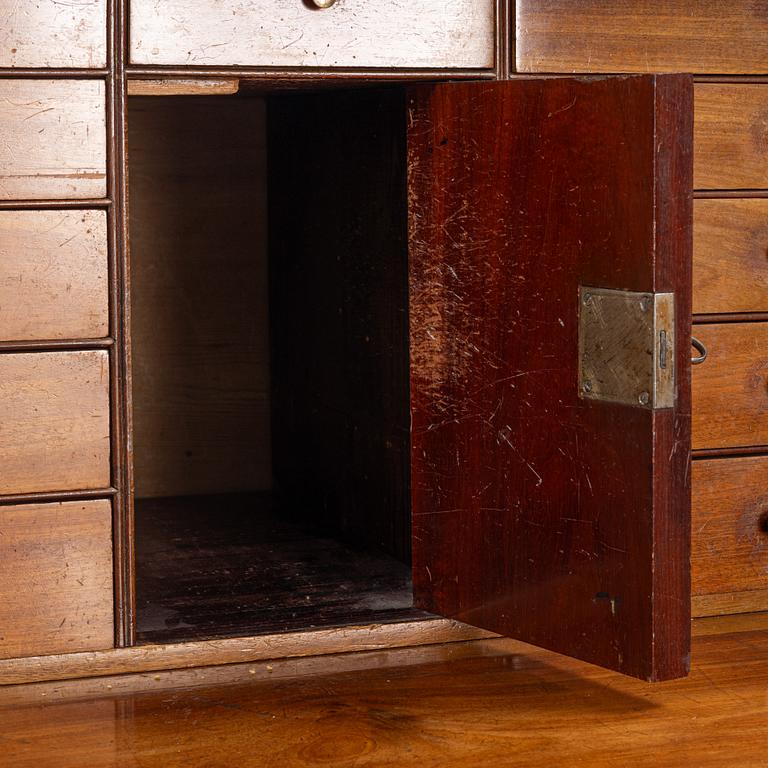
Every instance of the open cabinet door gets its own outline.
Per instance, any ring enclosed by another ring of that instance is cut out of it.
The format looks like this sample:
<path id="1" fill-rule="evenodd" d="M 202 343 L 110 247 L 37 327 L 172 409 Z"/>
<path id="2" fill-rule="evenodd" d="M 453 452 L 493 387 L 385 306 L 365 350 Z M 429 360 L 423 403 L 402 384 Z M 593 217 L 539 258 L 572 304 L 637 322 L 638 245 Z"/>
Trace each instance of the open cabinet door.
<path id="1" fill-rule="evenodd" d="M 411 369 L 413 569 L 417 607 L 645 679 L 660 680 L 686 675 L 690 663 L 690 292 L 692 197 L 692 84 L 687 76 L 669 75 L 447 84 L 415 87 L 409 94 L 408 151 Z"/>

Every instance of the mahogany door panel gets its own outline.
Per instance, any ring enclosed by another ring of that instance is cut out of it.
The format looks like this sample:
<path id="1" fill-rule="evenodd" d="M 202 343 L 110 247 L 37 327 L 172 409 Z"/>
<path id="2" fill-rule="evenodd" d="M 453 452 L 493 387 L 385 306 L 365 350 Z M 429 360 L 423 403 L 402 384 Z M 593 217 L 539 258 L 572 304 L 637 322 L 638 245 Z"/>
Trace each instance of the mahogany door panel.
<path id="1" fill-rule="evenodd" d="M 0 211 L 0 341 L 12 341 L 95 338 L 107 336 L 109 332 L 108 313 L 108 265 L 106 212 L 94 210 L 39 210 L 35 211 Z"/>
<path id="2" fill-rule="evenodd" d="M 662 679 L 685 675 L 689 666 L 690 384 L 689 376 L 692 135 L 692 85 L 685 76 L 632 76 L 589 81 L 558 79 L 423 86 L 411 92 L 409 122 L 409 193 L 413 567 L 416 606 L 646 679 Z M 675 293 L 674 407 L 655 408 L 594 401 L 580 396 L 578 381 L 580 285 L 638 292 Z"/>
<path id="3" fill-rule="evenodd" d="M 602 0 L 518 0 L 516 7 L 516 44 L 517 70 L 523 72 L 687 72 L 725 74 L 760 74 L 768 72 L 768 4 L 763 0 L 623 0 L 609 2 Z"/>

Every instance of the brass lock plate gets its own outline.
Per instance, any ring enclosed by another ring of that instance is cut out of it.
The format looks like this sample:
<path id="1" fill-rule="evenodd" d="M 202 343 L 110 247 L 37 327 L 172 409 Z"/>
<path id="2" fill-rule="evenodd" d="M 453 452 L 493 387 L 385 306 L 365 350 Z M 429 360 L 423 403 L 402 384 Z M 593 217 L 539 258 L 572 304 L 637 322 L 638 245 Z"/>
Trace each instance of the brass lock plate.
<path id="1" fill-rule="evenodd" d="M 675 320 L 674 293 L 647 293 L 579 286 L 579 394 L 580 398 L 628 405 L 648 409 L 673 408 L 675 401 Z"/>

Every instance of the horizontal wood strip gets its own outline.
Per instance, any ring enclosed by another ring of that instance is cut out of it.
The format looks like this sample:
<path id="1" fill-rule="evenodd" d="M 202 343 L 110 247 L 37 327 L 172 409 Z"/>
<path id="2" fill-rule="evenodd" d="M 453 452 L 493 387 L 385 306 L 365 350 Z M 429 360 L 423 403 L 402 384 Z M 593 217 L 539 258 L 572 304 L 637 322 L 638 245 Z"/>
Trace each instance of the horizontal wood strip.
<path id="1" fill-rule="evenodd" d="M 768 610 L 768 590 L 762 590 L 758 589 L 739 592 L 706 594 L 692 597 L 692 615 L 696 617 L 707 617 L 722 616 L 734 614 L 751 614 Z"/>
<path id="2" fill-rule="evenodd" d="M 612 2 L 601 0 L 518 0 L 516 7 L 516 69 L 521 72 L 684 72 L 724 74 L 768 73 L 768 16 L 764 3 L 747 0 L 619 0 Z"/>
<path id="3" fill-rule="evenodd" d="M 453 642 L 494 637 L 491 633 L 450 620 L 437 618 L 433 620 L 329 629 L 254 637 L 164 645 L 151 645 L 82 653 L 0 661 L 0 685 L 27 682 L 164 670 L 247 662 L 270 659 L 312 656 Z"/>
<path id="4" fill-rule="evenodd" d="M 161 79 L 132 79 L 127 82 L 127 96 L 194 96 L 217 95 L 229 95 L 236 94 L 239 89 L 240 82 L 238 78 L 224 79 L 212 79 L 198 78 L 178 79 L 165 78 Z"/>
<path id="5" fill-rule="evenodd" d="M 115 487 L 106 487 L 93 489 L 68 491 L 34 492 L 19 494 L 0 494 L 0 505 L 52 502 L 91 499 L 108 498 L 114 496 L 119 492 Z"/>

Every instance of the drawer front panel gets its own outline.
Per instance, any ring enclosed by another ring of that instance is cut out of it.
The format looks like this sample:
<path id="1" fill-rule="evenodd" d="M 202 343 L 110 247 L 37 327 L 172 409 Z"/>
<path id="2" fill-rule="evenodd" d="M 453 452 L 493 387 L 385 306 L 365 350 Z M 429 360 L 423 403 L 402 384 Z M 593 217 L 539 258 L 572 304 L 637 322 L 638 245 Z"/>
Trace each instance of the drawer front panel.
<path id="1" fill-rule="evenodd" d="M 768 199 L 696 199 L 694 206 L 693 313 L 714 313 L 768 311 Z"/>
<path id="2" fill-rule="evenodd" d="M 762 0 L 622 0 L 611 2 L 601 0 L 517 0 L 516 58 L 518 71 L 527 72 L 679 72 L 748 74 L 768 72 L 768 4 Z"/>
<path id="3" fill-rule="evenodd" d="M 704 603 L 704 596 L 721 594 L 720 602 L 727 605 L 724 595 L 751 592 L 751 609 L 759 609 L 756 599 L 763 599 L 763 608 L 768 608 L 768 530 L 768 489 L 765 484 L 768 473 L 768 457 L 746 457 L 698 461 L 693 462 L 692 487 L 692 592 L 695 603 Z"/>
<path id="4" fill-rule="evenodd" d="M 698 83 L 695 92 L 694 187 L 698 189 L 744 189 L 768 187 L 768 84 L 711 84 Z"/>
<path id="5" fill-rule="evenodd" d="M 0 655 L 0 659 L 106 649 L 113 646 L 113 605 L 111 505 L 108 500 L 87 501 L 0 507 Z"/>
<path id="6" fill-rule="evenodd" d="M 104 82 L 90 80 L 64 81 L 22 79 L 2 79 L 0 87 L 0 199 L 26 199 L 97 198 L 106 196 L 106 108 Z"/>
<path id="7" fill-rule="evenodd" d="M 56 211 L 0 211 L 0 341 L 90 338 L 105 337 L 108 333 L 108 269 L 106 215 L 105 211 L 60 210 Z"/>
<path id="8" fill-rule="evenodd" d="M 28 67 L 97 68 L 106 66 L 106 35 L 107 25 L 106 0 L 80 0 L 64 3 L 59 0 L 23 0 L 4 4 L 0 17 L 0 67 Z"/>
<path id="9" fill-rule="evenodd" d="M 709 354 L 707 361 L 692 368 L 693 408 L 693 449 L 768 445 L 768 323 L 732 323 L 694 326 L 693 332 L 707 347 Z"/>
<path id="10" fill-rule="evenodd" d="M 108 354 L 104 350 L 15 354 L 0 354 L 0 494 L 104 488 L 110 486 L 110 454 Z"/>
<path id="11" fill-rule="evenodd" d="M 340 0 L 332 7 L 320 10 L 305 0 L 252 0 L 246 4 L 238 0 L 172 0 L 162 3 L 151 0 L 132 0 L 130 17 L 131 63 L 148 65 L 211 66 L 240 65 L 290 67 L 318 67 L 486 68 L 494 65 L 495 12 L 493 0 L 459 0 L 449 3 L 438 0 L 424 0 L 414 4 L 398 0 L 385 4 L 372 3 L 367 0 Z"/>

